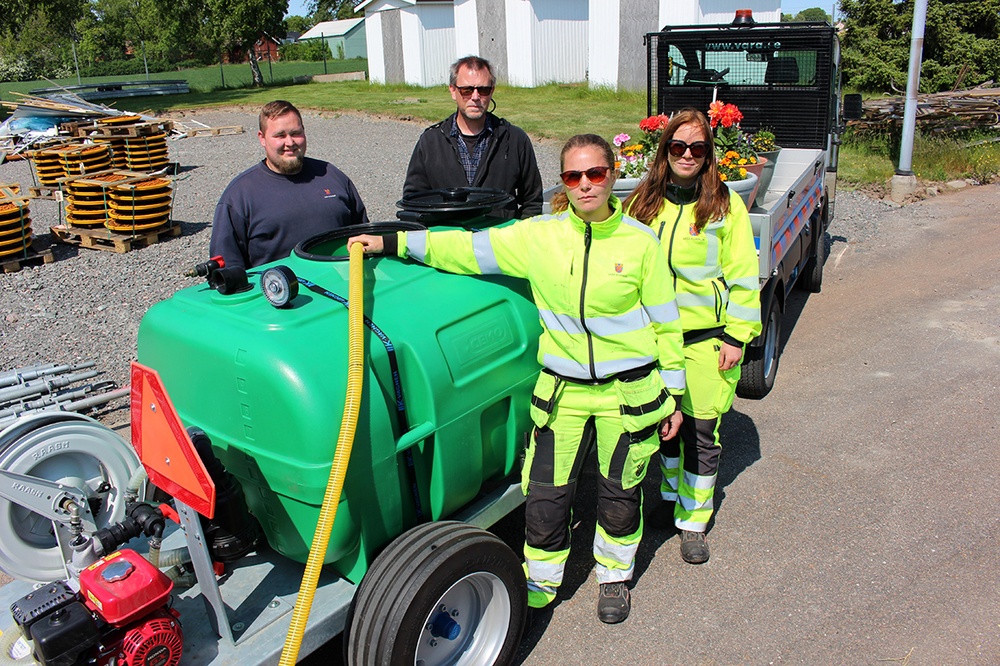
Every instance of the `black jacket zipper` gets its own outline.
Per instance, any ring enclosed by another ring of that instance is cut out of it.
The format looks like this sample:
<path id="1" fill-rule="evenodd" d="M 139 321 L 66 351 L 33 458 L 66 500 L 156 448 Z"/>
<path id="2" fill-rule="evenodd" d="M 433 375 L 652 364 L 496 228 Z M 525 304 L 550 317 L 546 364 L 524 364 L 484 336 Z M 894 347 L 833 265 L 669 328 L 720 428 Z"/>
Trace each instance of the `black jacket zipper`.
<path id="1" fill-rule="evenodd" d="M 672 285 L 676 296 L 677 286 L 677 274 L 674 269 L 672 259 L 673 245 L 678 223 L 683 213 L 683 203 L 679 204 L 678 214 L 673 224 L 668 247 L 668 267 L 672 276 Z M 662 243 L 662 233 L 666 222 L 661 222 L 658 237 Z"/>

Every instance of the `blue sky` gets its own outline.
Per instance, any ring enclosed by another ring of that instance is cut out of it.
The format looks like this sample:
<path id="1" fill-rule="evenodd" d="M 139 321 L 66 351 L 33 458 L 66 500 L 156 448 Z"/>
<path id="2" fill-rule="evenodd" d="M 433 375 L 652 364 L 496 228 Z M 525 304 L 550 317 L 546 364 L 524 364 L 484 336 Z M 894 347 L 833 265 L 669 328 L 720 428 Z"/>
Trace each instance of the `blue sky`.
<path id="1" fill-rule="evenodd" d="M 825 10 L 829 15 L 833 10 L 835 0 L 784 0 L 782 3 L 782 12 L 793 15 L 806 8 L 819 7 Z M 306 0 L 290 0 L 289 3 L 288 15 L 295 15 L 306 16 Z"/>
<path id="2" fill-rule="evenodd" d="M 306 16 L 306 0 L 290 0 L 289 2 L 287 16 L 291 15 Z"/>

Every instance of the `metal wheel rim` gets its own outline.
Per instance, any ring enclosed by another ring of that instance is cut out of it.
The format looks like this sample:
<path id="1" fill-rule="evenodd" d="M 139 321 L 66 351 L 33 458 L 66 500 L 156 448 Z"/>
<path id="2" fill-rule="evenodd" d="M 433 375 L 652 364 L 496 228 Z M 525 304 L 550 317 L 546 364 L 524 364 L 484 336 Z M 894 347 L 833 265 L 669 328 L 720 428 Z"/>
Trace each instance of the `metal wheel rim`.
<path id="1" fill-rule="evenodd" d="M 424 620 L 415 655 L 414 666 L 473 666 L 495 663 L 505 643 L 512 615 L 512 606 L 509 592 L 499 577 L 489 572 L 477 572 L 468 575 L 454 583 L 435 603 L 431 611 Z M 448 613 L 461 627 L 461 633 L 453 640 L 443 637 L 436 637 L 432 631 L 434 621 L 442 613 Z"/>
<path id="2" fill-rule="evenodd" d="M 97 422 L 88 419 L 56 423 L 35 429 L 12 441 L 0 440 L 0 469 L 46 479 L 84 490 L 98 508 L 93 518 L 98 529 L 120 521 L 125 513 L 124 496 L 129 480 L 140 464 L 132 448 L 117 435 Z M 45 582 L 65 577 L 64 561 L 50 522 L 39 515 L 0 497 L 0 568 L 16 578 Z M 111 488 L 105 493 L 97 493 L 97 487 L 106 482 Z"/>
<path id="3" fill-rule="evenodd" d="M 774 369 L 776 361 L 778 315 L 773 309 L 769 315 L 767 332 L 765 340 L 764 350 L 765 368 L 764 377 L 770 377 Z"/>

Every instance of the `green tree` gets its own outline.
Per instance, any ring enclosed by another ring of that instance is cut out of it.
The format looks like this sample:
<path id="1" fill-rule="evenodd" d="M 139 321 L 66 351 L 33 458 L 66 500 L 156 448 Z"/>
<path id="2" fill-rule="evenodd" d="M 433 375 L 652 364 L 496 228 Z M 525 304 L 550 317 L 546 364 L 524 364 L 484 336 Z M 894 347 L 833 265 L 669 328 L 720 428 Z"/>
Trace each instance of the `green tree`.
<path id="1" fill-rule="evenodd" d="M 293 15 L 285 17 L 284 24 L 285 34 L 296 32 L 300 34 L 304 33 L 315 24 L 307 17 Z"/>
<path id="2" fill-rule="evenodd" d="M 1000 0 L 928 0 L 920 88 L 924 92 L 947 90 L 959 84 L 965 87 L 1000 78 Z M 913 2 L 896 4 L 891 0 L 841 0 L 840 7 L 846 30 L 843 40 L 843 72 L 848 85 L 858 90 L 876 92 L 903 91 L 906 85 L 913 13 Z"/>
<path id="3" fill-rule="evenodd" d="M 211 63 L 218 55 L 206 35 L 204 0 L 94 0 L 87 15 L 77 22 L 76 28 L 79 35 L 81 64 L 105 63 L 146 57 L 157 69 L 182 61 L 193 61 L 199 63 Z"/>
<path id="4" fill-rule="evenodd" d="M 818 7 L 804 9 L 797 14 L 795 20 L 798 21 L 805 21 L 824 22 L 832 23 L 832 17 L 824 10 Z"/>
<path id="5" fill-rule="evenodd" d="M 355 7 L 359 2 L 356 0 L 315 0 L 310 2 L 307 8 L 311 9 L 311 15 L 315 23 L 332 20 L 341 20 L 361 17 L 364 14 L 355 12 Z"/>
<path id="6" fill-rule="evenodd" d="M 288 0 L 205 0 L 207 11 L 207 33 L 212 43 L 219 49 L 229 54 L 231 59 L 236 60 L 257 40 L 262 32 L 272 35 L 282 34 L 282 20 L 287 10 Z"/>
<path id="7" fill-rule="evenodd" d="M 785 23 L 790 22 L 801 22 L 805 21 L 820 22 L 825 21 L 832 24 L 832 17 L 824 10 L 818 7 L 804 9 L 795 15 L 789 14 L 781 14 L 781 22 Z"/>
<path id="8" fill-rule="evenodd" d="M 29 80 L 41 77 L 65 77 L 73 71 L 72 45 L 68 35 L 72 34 L 73 22 L 85 13 L 86 0 L 0 0 L 0 14 L 9 20 L 0 23 L 0 80 Z"/>

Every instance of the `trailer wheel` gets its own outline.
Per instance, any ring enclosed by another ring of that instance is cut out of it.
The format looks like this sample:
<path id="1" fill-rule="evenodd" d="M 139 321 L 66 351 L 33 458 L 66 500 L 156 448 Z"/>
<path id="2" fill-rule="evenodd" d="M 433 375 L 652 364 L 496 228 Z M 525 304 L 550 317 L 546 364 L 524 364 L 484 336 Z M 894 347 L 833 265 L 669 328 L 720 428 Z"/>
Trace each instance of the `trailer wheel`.
<path id="1" fill-rule="evenodd" d="M 810 293 L 821 293 L 826 250 L 824 223 L 826 216 L 826 209 L 824 208 L 819 221 L 817 221 L 812 245 L 810 249 L 810 256 L 797 283 L 802 289 Z"/>
<path id="2" fill-rule="evenodd" d="M 394 540 L 376 559 L 362 581 L 351 607 L 345 640 L 346 662 L 352 666 L 393 666 L 399 664 L 428 666 L 446 664 L 475 666 L 512 663 L 522 634 L 527 604 L 527 588 L 524 574 L 518 558 L 506 544 L 490 533 L 461 522 L 448 521 L 419 525 Z"/>
<path id="3" fill-rule="evenodd" d="M 737 393 L 741 398 L 758 399 L 765 397 L 773 387 L 778 367 L 780 355 L 781 323 L 781 309 L 778 299 L 772 295 L 767 316 L 763 324 L 763 344 L 759 346 L 751 346 L 746 349 L 746 358 L 741 369 L 741 375 L 737 387 Z"/>

